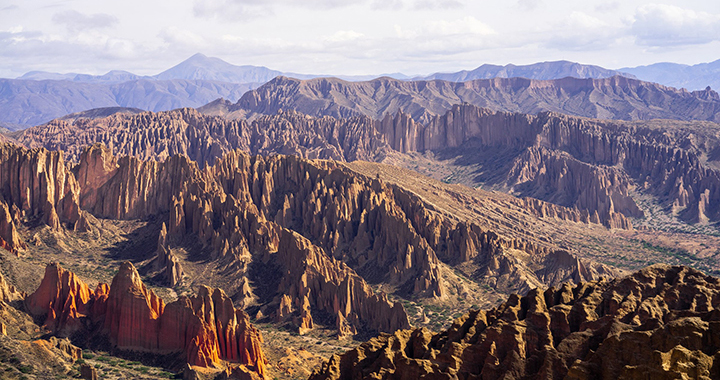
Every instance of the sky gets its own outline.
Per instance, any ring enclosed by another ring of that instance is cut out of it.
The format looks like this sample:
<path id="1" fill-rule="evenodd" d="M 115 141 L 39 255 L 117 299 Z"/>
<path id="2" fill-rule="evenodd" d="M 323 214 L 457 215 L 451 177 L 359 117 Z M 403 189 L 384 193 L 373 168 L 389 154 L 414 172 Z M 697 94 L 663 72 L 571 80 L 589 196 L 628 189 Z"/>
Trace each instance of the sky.
<path id="1" fill-rule="evenodd" d="M 141 75 L 154 75 L 198 53 L 220 58 L 232 64 L 265 66 L 280 71 L 310 74 L 358 75 L 402 72 L 411 75 L 468 70 L 484 64 L 527 64 L 545 61 L 566 60 L 612 68 L 631 67 L 661 62 L 694 64 L 720 60 L 720 0 L 691 0 L 648 2 L 640 0 L 609 1 L 591 0 L 508 0 L 504 2 L 476 0 L 176 0 L 171 2 L 152 0 L 0 0 L 0 77 L 13 78 L 34 70 L 67 73 L 103 74 L 114 69 L 125 70 Z"/>

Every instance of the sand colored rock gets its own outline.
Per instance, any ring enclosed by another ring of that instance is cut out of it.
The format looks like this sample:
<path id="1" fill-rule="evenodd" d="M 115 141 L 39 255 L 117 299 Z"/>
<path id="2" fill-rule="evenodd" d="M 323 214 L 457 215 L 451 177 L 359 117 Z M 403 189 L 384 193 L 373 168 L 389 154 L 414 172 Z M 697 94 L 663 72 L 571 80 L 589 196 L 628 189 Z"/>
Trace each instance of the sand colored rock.
<path id="1" fill-rule="evenodd" d="M 156 258 L 153 261 L 153 265 L 155 269 L 161 271 L 166 282 L 168 284 L 172 287 L 176 286 L 179 283 L 183 276 L 183 271 L 182 266 L 170 249 L 168 240 L 167 239 L 167 229 L 165 223 L 163 223 L 158 239 L 158 245 Z"/>
<path id="2" fill-rule="evenodd" d="M 10 211 L 10 207 L 4 202 L 0 201 L 0 247 L 17 254 L 18 250 L 22 250 L 28 247 L 21 239 Z"/>
<path id="3" fill-rule="evenodd" d="M 61 152 L 50 152 L 44 149 L 27 150 L 8 143 L 2 143 L 0 147 L 0 185 L 2 185 L 2 195 L 8 208 L 17 207 L 21 217 L 30 219 L 37 218 L 54 229 L 59 229 L 62 222 L 73 227 L 79 216 L 79 190 L 77 182 L 66 166 Z M 15 243 L 8 231 L 1 231 L 5 233 L 1 237 L 10 245 Z"/>
<path id="4" fill-rule="evenodd" d="M 0 301 L 8 303 L 26 298 L 24 292 L 20 292 L 16 290 L 15 286 L 9 284 L 0 272 Z"/>
<path id="5" fill-rule="evenodd" d="M 623 279 L 586 282 L 573 286 L 568 284 L 543 291 L 535 289 L 523 297 L 512 295 L 503 305 L 488 311 L 473 311 L 455 320 L 451 328 L 438 334 L 432 334 L 426 329 L 403 330 L 375 338 L 340 356 L 333 356 L 311 379 L 349 379 L 358 377 L 387 378 L 404 378 L 423 377 L 443 379 L 459 378 L 504 379 L 542 378 L 547 379 L 585 379 L 608 378 L 638 379 L 653 378 L 716 378 L 719 374 L 716 359 L 720 350 L 716 336 L 720 327 L 720 280 L 689 268 L 658 265 L 641 270 Z"/>

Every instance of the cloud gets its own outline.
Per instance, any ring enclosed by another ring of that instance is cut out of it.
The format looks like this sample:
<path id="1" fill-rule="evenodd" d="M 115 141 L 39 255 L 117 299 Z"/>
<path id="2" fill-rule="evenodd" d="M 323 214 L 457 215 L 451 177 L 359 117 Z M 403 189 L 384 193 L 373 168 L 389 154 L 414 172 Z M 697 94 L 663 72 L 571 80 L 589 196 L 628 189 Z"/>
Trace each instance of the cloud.
<path id="1" fill-rule="evenodd" d="M 54 15 L 52 21 L 58 24 L 65 25 L 69 31 L 79 31 L 101 29 L 115 26 L 119 21 L 115 16 L 103 13 L 99 13 L 88 15 L 72 10 L 59 12 Z"/>
<path id="2" fill-rule="evenodd" d="M 689 45 L 702 44 L 720 40 L 720 15 L 713 14 L 685 9 L 676 6 L 660 4 L 648 4 L 638 8 L 631 26 L 631 32 L 635 37 L 638 44 L 653 47 Z"/>
<path id="3" fill-rule="evenodd" d="M 463 7 L 464 3 L 460 0 L 306 0 L 302 1 L 290 0 L 195 0 L 193 8 L 195 16 L 207 18 L 219 18 L 228 20 L 239 19 L 246 19 L 269 16 L 273 15 L 277 7 L 292 7 L 313 10 L 330 10 L 352 6 L 369 4 L 371 10 L 423 10 L 446 9 L 455 9 Z"/>
<path id="4" fill-rule="evenodd" d="M 533 10 L 537 8 L 540 4 L 542 0 L 518 0 L 517 3 L 519 7 L 527 11 Z"/>
<path id="5" fill-rule="evenodd" d="M 619 9 L 621 4 L 617 1 L 613 1 L 611 2 L 604 2 L 598 5 L 594 8 L 596 12 L 601 12 L 603 13 L 615 11 Z"/>
<path id="6" fill-rule="evenodd" d="M 339 31 L 335 33 L 331 36 L 325 38 L 326 41 L 335 43 L 352 41 L 363 37 L 365 35 L 351 30 L 346 31 Z"/>
<path id="7" fill-rule="evenodd" d="M 627 32 L 620 27 L 614 27 L 599 19 L 582 12 L 574 11 L 555 26 L 551 32 L 545 35 L 538 37 L 545 38 L 544 46 L 550 48 L 567 51 L 600 50 L 607 48 L 613 44 Z"/>

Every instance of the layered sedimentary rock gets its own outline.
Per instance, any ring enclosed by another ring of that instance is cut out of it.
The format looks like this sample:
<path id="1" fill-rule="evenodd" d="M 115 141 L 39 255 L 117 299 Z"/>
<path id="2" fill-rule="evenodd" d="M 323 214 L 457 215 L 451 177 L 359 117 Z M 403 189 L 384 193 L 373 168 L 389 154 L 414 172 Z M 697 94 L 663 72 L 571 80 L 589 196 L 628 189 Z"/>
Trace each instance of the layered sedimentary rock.
<path id="1" fill-rule="evenodd" d="M 0 145 L 0 191 L 8 208 L 17 207 L 18 211 L 18 217 L 31 219 L 35 218 L 55 229 L 59 229 L 61 222 L 73 226 L 80 216 L 80 211 L 78 198 L 79 190 L 77 182 L 65 165 L 62 152 L 52 152 L 42 149 L 18 149 L 15 145 L 4 143 Z M 7 240 L 5 235 L 3 239 Z"/>
<path id="2" fill-rule="evenodd" d="M 81 330 L 86 334 L 106 334 L 113 345 L 120 349 L 162 354 L 183 353 L 188 364 L 205 367 L 222 367 L 224 361 L 245 365 L 264 377 L 266 361 L 261 347 L 262 337 L 250 322 L 248 315 L 235 307 L 222 290 L 201 287 L 197 295 L 190 297 L 184 296 L 167 305 L 143 284 L 137 271 L 131 263 L 124 262 L 110 285 L 100 284 L 94 292 L 72 273 L 55 264 L 49 264 L 39 289 L 27 298 L 26 305 L 32 315 L 45 318 L 45 326 L 58 333 L 68 333 Z"/>
<path id="3" fill-rule="evenodd" d="M 334 356 L 310 379 L 403 378 L 428 377 L 442 379 L 498 378 L 513 379 L 538 378 L 550 379 L 643 378 L 715 378 L 719 375 L 717 361 L 720 345 L 715 337 L 720 333 L 720 280 L 689 268 L 658 265 L 647 268 L 623 279 L 586 282 L 574 286 L 567 284 L 543 291 L 536 288 L 523 297 L 514 295 L 497 308 L 487 311 L 473 311 L 455 320 L 451 328 L 435 335 L 424 329 L 398 331 L 375 338 L 340 356 Z"/>

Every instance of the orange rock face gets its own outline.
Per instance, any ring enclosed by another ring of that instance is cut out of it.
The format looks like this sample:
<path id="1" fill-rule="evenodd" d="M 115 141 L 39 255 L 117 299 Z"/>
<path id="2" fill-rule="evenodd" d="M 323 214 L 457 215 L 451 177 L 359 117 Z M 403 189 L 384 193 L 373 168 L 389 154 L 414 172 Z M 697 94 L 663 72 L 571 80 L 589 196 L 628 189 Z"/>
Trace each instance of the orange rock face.
<path id="1" fill-rule="evenodd" d="M 56 263 L 51 263 L 46 268 L 44 277 L 38 289 L 26 298 L 25 303 L 30 314 L 36 316 L 46 316 L 44 325 L 50 329 L 61 334 L 70 333 L 82 327 L 80 319 L 89 315 L 94 297 L 94 292 L 90 290 L 88 286 L 73 273 L 62 268 Z"/>
<path id="2" fill-rule="evenodd" d="M 261 376 L 265 374 L 266 360 L 261 346 L 262 337 L 251 323 L 247 314 L 233 306 L 232 300 L 221 290 L 202 287 L 195 297 L 183 297 L 167 305 L 143 284 L 137 271 L 131 263 L 125 262 L 121 266 L 111 285 L 101 284 L 93 291 L 72 273 L 63 269 L 56 264 L 49 264 L 39 289 L 26 299 L 28 311 L 37 316 L 46 316 L 46 326 L 57 332 L 68 333 L 91 325 L 81 323 L 84 318 L 100 322 L 101 331 L 85 330 L 89 334 L 107 334 L 111 342 L 120 349 L 164 354 L 173 353 L 183 353 L 189 364 L 206 367 L 224 367 L 223 361 L 242 364 Z"/>

